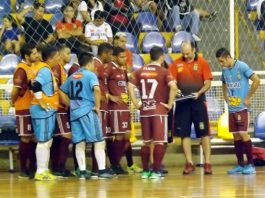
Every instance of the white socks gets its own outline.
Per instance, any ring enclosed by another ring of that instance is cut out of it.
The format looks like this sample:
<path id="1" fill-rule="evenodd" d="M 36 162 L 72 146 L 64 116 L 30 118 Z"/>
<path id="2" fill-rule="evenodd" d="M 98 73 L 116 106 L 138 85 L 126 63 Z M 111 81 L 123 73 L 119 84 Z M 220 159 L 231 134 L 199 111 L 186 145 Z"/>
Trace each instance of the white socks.
<path id="1" fill-rule="evenodd" d="M 102 142 L 98 142 L 94 143 L 94 147 L 95 157 L 97 161 L 99 171 L 100 170 L 104 170 L 106 167 L 106 162 L 105 147 L 105 141 L 100 141 Z"/>
<path id="2" fill-rule="evenodd" d="M 80 171 L 82 171 L 86 170 L 86 164 L 85 149 L 86 143 L 83 141 L 81 142 L 77 144 L 76 143 L 76 148 L 75 153 L 78 164 Z"/>
<path id="3" fill-rule="evenodd" d="M 52 139 L 48 141 L 43 143 L 44 142 L 38 142 L 36 149 L 37 168 L 37 173 L 43 173 L 43 172 L 48 170 L 49 161 L 50 155 L 50 148 L 52 143 Z"/>

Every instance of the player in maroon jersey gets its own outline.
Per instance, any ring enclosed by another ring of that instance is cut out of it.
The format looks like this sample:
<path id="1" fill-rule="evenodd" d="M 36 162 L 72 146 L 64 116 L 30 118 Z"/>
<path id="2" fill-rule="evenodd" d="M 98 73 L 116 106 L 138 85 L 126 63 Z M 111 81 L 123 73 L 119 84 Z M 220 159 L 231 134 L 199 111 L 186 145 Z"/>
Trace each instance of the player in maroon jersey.
<path id="1" fill-rule="evenodd" d="M 68 108 L 62 104 L 60 104 L 59 107 L 58 111 L 56 114 L 56 119 L 57 123 L 55 132 L 55 136 L 53 139 L 53 143 L 51 149 L 51 157 L 52 171 L 54 175 L 63 177 L 67 177 L 71 176 L 71 173 L 65 167 L 67 159 L 69 152 L 69 145 L 71 142 L 71 134 L 70 125 L 69 121 Z M 58 50 L 60 58 L 60 62 L 58 62 L 58 64 L 52 68 L 52 71 L 59 87 L 65 82 L 67 78 L 67 74 L 64 68 L 64 65 L 68 63 L 70 61 L 71 57 L 71 50 L 65 45 L 60 45 L 59 47 L 58 45 Z"/>
<path id="2" fill-rule="evenodd" d="M 113 170 L 118 174 L 122 174 L 126 173 L 120 166 L 120 159 L 124 154 L 128 145 L 130 136 L 130 112 L 128 104 L 128 99 L 127 84 L 128 80 L 126 68 L 126 56 L 125 49 L 119 47 L 115 47 L 113 51 L 113 62 L 110 63 L 108 69 L 108 78 L 107 83 L 109 92 L 107 96 L 109 101 L 108 105 L 110 116 L 110 126 L 111 132 L 115 137 L 113 144 L 112 150 L 113 158 L 113 164 L 112 162 Z"/>
<path id="3" fill-rule="evenodd" d="M 159 171 L 165 152 L 165 148 L 164 144 L 167 143 L 167 136 L 168 132 L 167 125 L 167 117 L 168 111 L 172 108 L 177 89 L 175 80 L 168 70 L 161 66 L 165 59 L 163 51 L 160 47 L 153 47 L 150 52 L 151 63 L 132 73 L 130 82 L 128 88 L 132 101 L 136 108 L 140 108 L 140 112 L 142 131 L 143 145 L 141 149 L 141 153 L 143 169 L 142 178 L 145 179 L 149 178 L 153 179 L 157 179 L 161 176 Z M 149 162 L 151 150 L 150 147 L 152 143 L 154 144 L 153 155 L 153 163 L 152 172 L 149 171 Z M 135 88 L 140 89 L 141 105 L 139 104 L 134 91 Z"/>

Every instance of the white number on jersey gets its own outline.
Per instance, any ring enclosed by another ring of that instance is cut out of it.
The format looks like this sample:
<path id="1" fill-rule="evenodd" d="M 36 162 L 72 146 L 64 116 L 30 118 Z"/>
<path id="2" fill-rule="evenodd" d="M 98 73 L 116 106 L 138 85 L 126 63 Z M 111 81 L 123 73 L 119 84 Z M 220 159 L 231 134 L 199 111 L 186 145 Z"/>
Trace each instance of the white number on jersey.
<path id="1" fill-rule="evenodd" d="M 141 85 L 142 91 L 142 99 L 153 99 L 154 97 L 154 96 L 158 83 L 156 79 L 150 79 L 144 80 L 146 79 L 141 79 L 141 81 L 142 87 Z M 146 86 L 146 84 L 151 84 L 151 89 L 149 95 L 147 95 Z"/>

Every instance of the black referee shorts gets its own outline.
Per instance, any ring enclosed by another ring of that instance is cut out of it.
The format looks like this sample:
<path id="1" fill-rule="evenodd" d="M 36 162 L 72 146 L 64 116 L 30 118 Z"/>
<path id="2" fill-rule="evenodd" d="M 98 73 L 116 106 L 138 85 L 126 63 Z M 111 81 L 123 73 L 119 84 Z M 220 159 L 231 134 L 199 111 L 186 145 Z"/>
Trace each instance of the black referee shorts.
<path id="1" fill-rule="evenodd" d="M 197 139 L 198 138 L 209 135 L 210 134 L 209 125 L 209 121 L 206 103 L 202 98 L 200 98 L 196 100 L 193 99 L 189 99 L 184 101 L 180 101 L 176 102 L 174 112 L 174 134 L 179 137 L 190 137 L 191 133 L 191 126 L 193 122 L 195 129 Z"/>

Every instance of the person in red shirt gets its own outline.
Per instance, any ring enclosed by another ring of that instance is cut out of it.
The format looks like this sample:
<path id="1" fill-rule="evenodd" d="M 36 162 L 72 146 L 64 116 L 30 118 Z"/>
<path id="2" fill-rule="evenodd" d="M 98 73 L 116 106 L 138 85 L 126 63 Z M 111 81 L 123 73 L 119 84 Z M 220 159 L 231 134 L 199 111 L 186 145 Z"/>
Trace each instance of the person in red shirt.
<path id="1" fill-rule="evenodd" d="M 33 178 L 36 170 L 36 159 L 35 155 L 36 143 L 34 136 L 29 108 L 33 97 L 29 86 L 31 82 L 33 70 L 32 69 L 32 63 L 39 61 L 40 57 L 38 52 L 35 46 L 31 44 L 25 44 L 21 47 L 20 54 L 21 52 L 22 61 L 19 63 L 13 76 L 13 86 L 11 94 L 11 105 L 15 107 L 16 119 L 17 130 L 20 138 L 19 148 L 20 164 L 20 173 L 19 178 Z"/>
<path id="2" fill-rule="evenodd" d="M 55 136 L 53 139 L 53 143 L 51 149 L 51 153 L 52 171 L 54 175 L 58 176 L 67 177 L 71 176 L 71 172 L 67 170 L 65 166 L 69 152 L 69 151 L 68 147 L 71 142 L 71 132 L 68 113 L 68 109 L 65 105 L 61 104 L 60 103 L 57 113 L 56 118 L 57 124 L 55 132 Z M 59 53 L 60 58 L 58 64 L 52 68 L 52 71 L 59 87 L 65 82 L 67 78 L 67 74 L 64 68 L 64 65 L 70 61 L 71 57 L 71 53 L 70 48 L 69 48 L 65 45 L 61 45 L 57 48 Z"/>
<path id="3" fill-rule="evenodd" d="M 157 179 L 161 177 L 160 170 L 161 163 L 165 153 L 165 148 L 164 144 L 167 143 L 167 113 L 172 108 L 177 91 L 175 80 L 168 70 L 161 66 L 165 58 L 162 47 L 153 47 L 150 52 L 151 63 L 143 67 L 132 73 L 130 82 L 128 88 L 133 104 L 140 109 L 140 113 L 142 129 L 143 145 L 141 149 L 141 153 L 143 168 L 142 178 L 145 179 L 149 178 L 153 179 Z M 152 172 L 149 171 L 149 162 L 151 150 L 150 146 L 153 142 L 154 146 L 153 153 L 153 163 Z M 141 105 L 139 105 L 134 89 L 138 88 L 140 92 Z"/>
<path id="4" fill-rule="evenodd" d="M 74 14 L 75 16 L 73 5 L 70 3 L 62 7 L 62 13 L 64 14 L 64 18 L 60 21 L 57 22 L 56 27 L 56 31 L 58 38 L 58 42 L 61 44 L 65 44 L 75 53 L 77 53 L 77 47 L 83 44 L 79 41 L 79 37 L 83 35 L 83 25 L 81 21 L 75 19 Z"/>
<path id="5" fill-rule="evenodd" d="M 197 55 L 195 43 L 190 41 L 183 41 L 181 47 L 182 57 L 174 61 L 170 68 L 171 73 L 175 78 L 177 82 L 177 87 L 181 91 L 183 95 L 187 95 L 192 94 L 193 98 L 181 101 L 176 102 L 175 106 L 174 117 L 175 117 L 174 122 L 175 122 L 174 129 L 177 136 L 181 137 L 184 152 L 187 162 L 183 174 L 188 174 L 192 173 L 195 169 L 192 159 L 191 146 L 191 126 L 193 122 L 197 138 L 201 138 L 205 158 L 204 169 L 204 174 L 212 174 L 212 170 L 210 162 L 210 153 L 211 153 L 209 133 L 210 133 L 209 126 L 209 121 L 207 109 L 206 102 L 205 92 L 210 89 L 211 84 L 211 80 L 213 79 L 211 71 L 210 66 L 206 60 L 202 57 Z"/>

